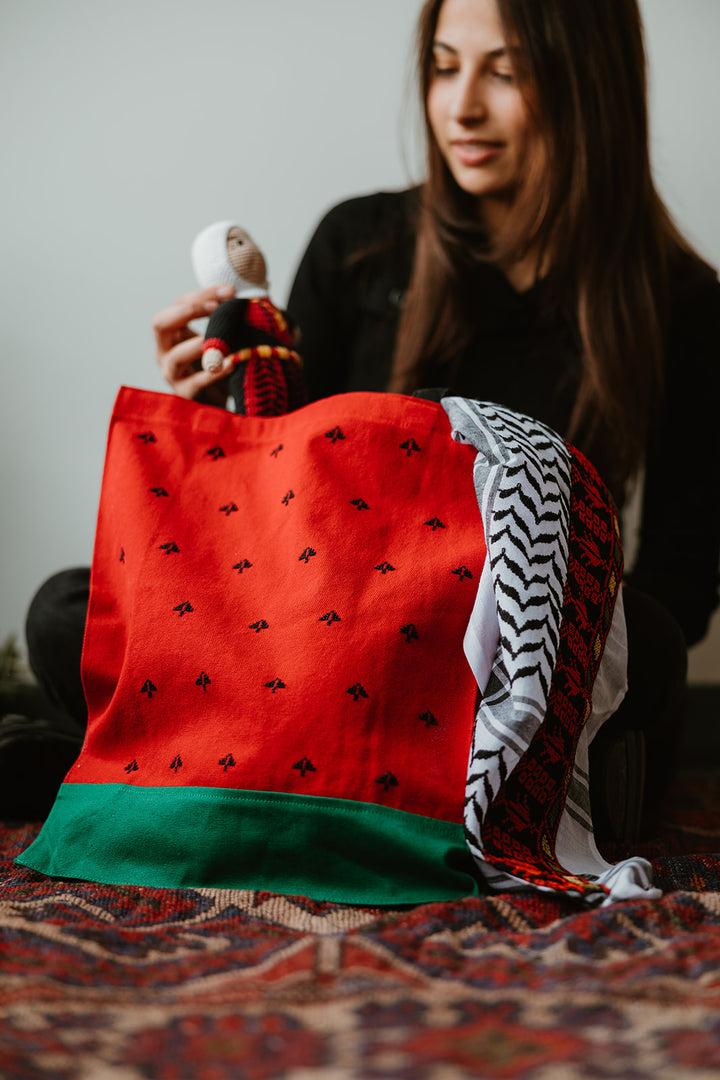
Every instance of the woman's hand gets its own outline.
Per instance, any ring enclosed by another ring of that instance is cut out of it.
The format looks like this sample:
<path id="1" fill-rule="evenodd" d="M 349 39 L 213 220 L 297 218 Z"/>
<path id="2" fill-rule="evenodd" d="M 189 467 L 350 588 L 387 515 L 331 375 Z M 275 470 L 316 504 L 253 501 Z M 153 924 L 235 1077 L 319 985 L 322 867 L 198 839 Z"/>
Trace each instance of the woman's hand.
<path id="1" fill-rule="evenodd" d="M 222 302 L 233 296 L 233 289 L 229 286 L 219 286 L 190 292 L 178 298 L 173 305 L 156 314 L 153 320 L 153 330 L 156 342 L 156 357 L 164 378 L 175 393 L 180 396 L 223 407 L 227 400 L 226 378 L 232 368 L 232 361 L 226 363 L 217 371 L 208 372 L 203 370 L 201 364 L 203 337 L 193 333 L 189 326 L 191 321 L 209 316 Z"/>

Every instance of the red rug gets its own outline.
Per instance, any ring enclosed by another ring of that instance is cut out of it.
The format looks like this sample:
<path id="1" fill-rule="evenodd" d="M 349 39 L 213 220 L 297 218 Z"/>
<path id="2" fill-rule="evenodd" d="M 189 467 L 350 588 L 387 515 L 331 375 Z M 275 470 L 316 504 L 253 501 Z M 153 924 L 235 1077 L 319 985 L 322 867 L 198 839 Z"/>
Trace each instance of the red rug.
<path id="1" fill-rule="evenodd" d="M 5 827 L 0 834 L 0 1077 L 4 1080 L 276 1080 L 463 1080 L 467 1077 L 548 1080 L 583 1078 L 638 1080 L 710 1080 L 720 1075 L 720 854 L 720 806 L 720 778 L 695 774 L 680 781 L 659 838 L 640 852 L 652 857 L 664 899 L 654 903 L 636 901 L 594 911 L 581 910 L 569 900 L 527 893 L 479 898 L 392 911 L 324 904 L 268 894 L 230 891 L 123 888 L 45 879 L 11 863 L 37 832 L 37 826 Z"/>

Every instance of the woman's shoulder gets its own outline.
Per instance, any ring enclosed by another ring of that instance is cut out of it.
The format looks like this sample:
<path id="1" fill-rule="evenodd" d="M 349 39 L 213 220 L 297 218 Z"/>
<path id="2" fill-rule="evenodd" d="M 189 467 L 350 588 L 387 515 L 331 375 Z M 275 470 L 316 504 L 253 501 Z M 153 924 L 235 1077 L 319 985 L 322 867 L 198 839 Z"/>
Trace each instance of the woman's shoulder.
<path id="1" fill-rule="evenodd" d="M 707 396 L 717 404 L 720 391 L 720 283 L 716 270 L 691 250 L 678 250 L 670 264 L 667 319 L 668 347 L 666 357 L 668 381 L 674 393 L 680 387 L 692 388 L 693 393 L 697 393 L 697 381 L 701 379 Z"/>
<path id="2" fill-rule="evenodd" d="M 689 318 L 707 317 L 716 320 L 720 317 L 720 283 L 717 270 L 692 250 L 678 248 L 672 256 L 669 269 L 669 296 L 672 315 L 675 322 Z"/>
<path id="3" fill-rule="evenodd" d="M 419 187 L 398 190 L 383 190 L 346 199 L 336 204 L 322 216 L 315 235 L 328 239 L 333 237 L 340 241 L 345 240 L 350 250 L 367 243 L 369 238 L 376 239 L 380 233 L 394 233 L 401 235 L 413 229 L 419 203 Z"/>

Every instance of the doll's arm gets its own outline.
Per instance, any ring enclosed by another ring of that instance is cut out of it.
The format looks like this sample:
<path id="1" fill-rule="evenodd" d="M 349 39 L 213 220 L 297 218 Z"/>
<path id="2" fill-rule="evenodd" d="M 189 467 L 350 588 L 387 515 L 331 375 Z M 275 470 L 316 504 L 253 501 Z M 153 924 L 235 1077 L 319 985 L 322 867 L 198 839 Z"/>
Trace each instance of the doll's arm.
<path id="1" fill-rule="evenodd" d="M 218 371 L 222 366 L 226 357 L 241 346 L 247 306 L 247 300 L 231 299 L 220 305 L 210 317 L 207 327 L 202 352 L 202 365 L 205 371 Z"/>

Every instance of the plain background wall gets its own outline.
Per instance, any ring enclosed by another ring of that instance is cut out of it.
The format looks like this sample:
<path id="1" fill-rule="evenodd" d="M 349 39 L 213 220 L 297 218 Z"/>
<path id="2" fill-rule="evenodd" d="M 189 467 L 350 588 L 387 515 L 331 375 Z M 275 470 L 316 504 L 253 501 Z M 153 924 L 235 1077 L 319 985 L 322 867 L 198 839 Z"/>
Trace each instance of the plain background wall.
<path id="1" fill-rule="evenodd" d="M 402 136 L 412 125 L 407 90 L 413 28 L 421 0 L 204 0 L 123 0 L 5 0 L 0 9 L 0 177 L 2 415 L 0 426 L 0 642 L 11 632 L 22 638 L 26 605 L 44 577 L 66 566 L 90 563 L 107 425 L 114 397 L 120 384 L 166 390 L 155 364 L 150 322 L 154 312 L 194 285 L 188 252 L 194 234 L 213 220 L 232 216 L 246 223 L 267 253 L 275 302 L 284 304 L 298 258 L 321 213 L 337 200 L 364 191 L 404 186 L 418 175 L 412 140 Z M 659 186 L 682 226 L 711 263 L 720 264 L 720 215 L 716 193 L 720 162 L 716 123 L 720 76 L 715 54 L 720 40 L 719 0 L 643 0 L 651 67 L 653 150 Z M 692 651 L 690 676 L 696 681 L 720 681 L 720 616 L 709 640 Z"/>

